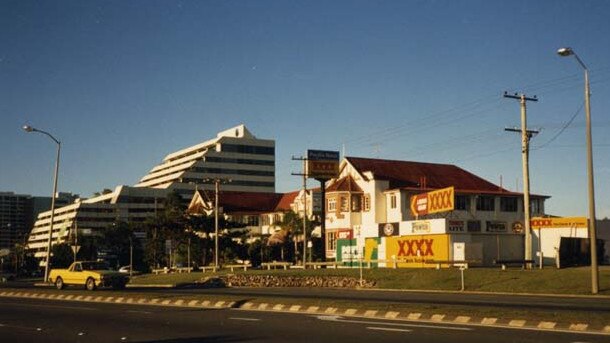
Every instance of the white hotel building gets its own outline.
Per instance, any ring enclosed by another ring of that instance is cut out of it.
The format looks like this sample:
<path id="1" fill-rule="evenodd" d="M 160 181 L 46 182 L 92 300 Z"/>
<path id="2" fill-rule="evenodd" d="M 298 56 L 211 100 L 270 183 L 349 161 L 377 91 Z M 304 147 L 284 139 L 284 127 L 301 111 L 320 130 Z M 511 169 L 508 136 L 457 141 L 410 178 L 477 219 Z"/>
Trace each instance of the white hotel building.
<path id="1" fill-rule="evenodd" d="M 224 191 L 273 193 L 275 189 L 275 140 L 259 139 L 250 133 L 243 124 L 219 133 L 215 138 L 167 155 L 160 164 L 155 167 L 134 186 L 118 186 L 110 193 L 88 199 L 78 200 L 69 205 L 55 209 L 52 239 L 53 244 L 67 241 L 74 228 L 78 228 L 78 234 L 94 234 L 106 228 L 116 221 L 142 221 L 163 208 L 163 202 L 170 191 L 176 190 L 186 201 L 191 199 L 196 188 L 214 190 L 213 179 L 221 179 L 228 182 L 221 187 Z M 28 242 L 28 248 L 34 251 L 35 257 L 44 259 L 46 255 L 51 211 L 40 213 L 33 227 Z"/>

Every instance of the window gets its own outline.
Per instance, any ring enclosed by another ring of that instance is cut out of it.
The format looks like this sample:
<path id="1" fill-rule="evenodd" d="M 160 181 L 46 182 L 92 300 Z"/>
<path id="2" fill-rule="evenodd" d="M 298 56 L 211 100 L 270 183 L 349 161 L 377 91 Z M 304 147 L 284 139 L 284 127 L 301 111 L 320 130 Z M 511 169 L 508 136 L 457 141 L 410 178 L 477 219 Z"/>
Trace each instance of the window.
<path id="1" fill-rule="evenodd" d="M 348 207 L 348 197 L 346 196 L 341 196 L 340 199 L 340 206 L 341 212 L 348 212 L 349 208 Z"/>
<path id="2" fill-rule="evenodd" d="M 257 216 L 248 216 L 246 217 L 247 221 L 247 224 L 250 226 L 258 226 L 259 222 L 259 217 Z"/>
<path id="3" fill-rule="evenodd" d="M 396 196 L 397 195 L 394 194 L 390 195 L 390 208 L 395 209 L 397 206 L 397 201 Z"/>
<path id="4" fill-rule="evenodd" d="M 337 233 L 335 232 L 328 232 L 327 235 L 327 250 L 336 250 Z"/>
<path id="5" fill-rule="evenodd" d="M 329 198 L 328 201 L 328 211 L 331 212 L 335 211 L 336 209 L 336 199 L 334 198 Z"/>
<path id="6" fill-rule="evenodd" d="M 367 212 L 370 211 L 370 195 L 366 194 L 363 197 L 363 210 Z"/>
<path id="7" fill-rule="evenodd" d="M 254 146 L 234 144 L 224 144 L 224 142 L 221 146 L 221 152 L 228 152 L 248 154 L 274 155 L 275 150 L 274 147 Z"/>
<path id="8" fill-rule="evenodd" d="M 517 212 L 518 201 L 516 197 L 501 197 L 500 200 L 500 210 L 504 212 Z"/>
<path id="9" fill-rule="evenodd" d="M 282 219 L 281 215 L 279 214 L 273 214 L 273 224 L 275 225 L 281 223 Z"/>
<path id="10" fill-rule="evenodd" d="M 542 207 L 543 201 L 540 199 L 531 199 L 530 204 L 531 212 L 535 214 L 539 214 L 544 212 L 543 209 L 543 205 Z"/>
<path id="11" fill-rule="evenodd" d="M 206 156 L 205 159 L 206 163 L 207 162 L 232 163 L 239 164 L 258 165 L 273 166 L 275 165 L 274 161 L 255 160 L 249 159 L 242 159 L 230 158 L 211 156 Z"/>
<path id="12" fill-rule="evenodd" d="M 360 195 L 352 195 L 351 198 L 351 210 L 355 212 L 359 212 L 361 209 L 361 203 L 362 199 Z"/>
<path id="13" fill-rule="evenodd" d="M 470 196 L 464 195 L 457 195 L 455 201 L 455 209 L 458 210 L 462 210 L 469 211 L 470 209 Z"/>
<path id="14" fill-rule="evenodd" d="M 495 209 L 495 198 L 492 196 L 478 196 L 476 205 L 478 211 L 494 211 Z"/>

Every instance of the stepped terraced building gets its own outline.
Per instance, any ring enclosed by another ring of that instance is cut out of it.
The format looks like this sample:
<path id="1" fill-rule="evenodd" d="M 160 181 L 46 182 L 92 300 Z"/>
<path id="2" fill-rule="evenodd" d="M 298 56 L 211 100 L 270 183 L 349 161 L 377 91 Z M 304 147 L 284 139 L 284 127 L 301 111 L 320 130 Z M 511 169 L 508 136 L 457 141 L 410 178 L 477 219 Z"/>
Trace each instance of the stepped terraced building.
<path id="1" fill-rule="evenodd" d="M 52 239 L 52 244 L 64 242 L 70 238 L 70 234 L 77 228 L 79 234 L 95 234 L 118 220 L 131 222 L 144 220 L 164 207 L 163 203 L 168 193 L 175 190 L 187 201 L 192 198 L 196 188 L 210 190 L 214 189 L 214 180 L 219 179 L 226 181 L 222 187 L 224 191 L 247 192 L 275 192 L 275 140 L 259 139 L 250 133 L 243 124 L 218 133 L 215 138 L 167 155 L 160 164 L 155 167 L 134 186 L 117 186 L 112 192 L 88 199 L 77 200 L 73 203 L 55 210 Z M 39 215 L 32 229 L 28 242 L 28 248 L 35 252 L 35 257 L 45 260 L 50 224 L 51 211 L 46 211 Z"/>

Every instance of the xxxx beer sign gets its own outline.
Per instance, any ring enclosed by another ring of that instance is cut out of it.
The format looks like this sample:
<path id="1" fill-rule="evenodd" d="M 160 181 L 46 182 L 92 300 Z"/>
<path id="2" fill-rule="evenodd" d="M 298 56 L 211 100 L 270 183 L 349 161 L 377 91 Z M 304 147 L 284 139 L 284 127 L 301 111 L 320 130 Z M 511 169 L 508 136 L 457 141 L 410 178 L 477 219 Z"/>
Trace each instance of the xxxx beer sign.
<path id="1" fill-rule="evenodd" d="M 434 191 L 412 196 L 410 200 L 410 205 L 412 216 L 420 216 L 422 215 L 450 211 L 454 210 L 454 187 L 449 187 Z"/>
<path id="2" fill-rule="evenodd" d="M 425 261 L 432 260 L 449 260 L 449 239 L 447 235 L 418 235 L 386 237 L 386 258 L 389 260 L 396 259 L 399 267 L 425 267 Z"/>
<path id="3" fill-rule="evenodd" d="M 588 227 L 588 221 L 586 217 L 567 217 L 551 218 L 535 217 L 531 219 L 531 225 L 532 229 L 549 228 L 584 228 Z"/>

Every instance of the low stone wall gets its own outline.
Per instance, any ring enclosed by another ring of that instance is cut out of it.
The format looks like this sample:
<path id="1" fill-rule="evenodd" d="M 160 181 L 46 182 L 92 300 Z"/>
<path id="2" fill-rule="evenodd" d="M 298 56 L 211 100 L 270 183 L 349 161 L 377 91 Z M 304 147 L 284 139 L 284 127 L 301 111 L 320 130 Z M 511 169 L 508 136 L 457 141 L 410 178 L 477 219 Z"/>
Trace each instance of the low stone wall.
<path id="1" fill-rule="evenodd" d="M 342 288 L 353 288 L 360 287 L 360 283 L 359 279 L 351 277 L 321 277 L 315 276 L 305 277 L 285 276 L 263 275 L 231 274 L 230 275 L 218 277 L 229 287 L 319 287 Z M 363 279 L 363 288 L 370 288 L 375 286 L 375 282 Z"/>

